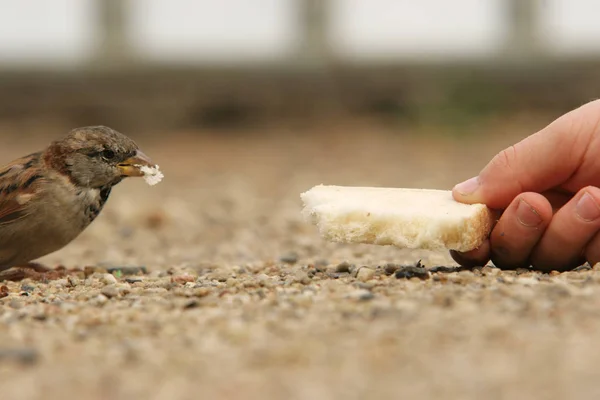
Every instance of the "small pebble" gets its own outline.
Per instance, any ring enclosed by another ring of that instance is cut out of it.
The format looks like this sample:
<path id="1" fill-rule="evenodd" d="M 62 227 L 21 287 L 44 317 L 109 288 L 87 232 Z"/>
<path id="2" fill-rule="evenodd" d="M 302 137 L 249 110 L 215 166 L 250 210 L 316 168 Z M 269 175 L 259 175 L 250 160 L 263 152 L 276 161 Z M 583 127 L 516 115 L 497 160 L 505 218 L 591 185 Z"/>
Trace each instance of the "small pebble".
<path id="1" fill-rule="evenodd" d="M 32 348 L 26 348 L 14 348 L 4 349 L 0 348 L 0 362 L 7 360 L 15 361 L 25 365 L 29 365 L 34 364 L 38 361 L 39 357 L 38 351 Z"/>
<path id="2" fill-rule="evenodd" d="M 361 301 L 366 301 L 370 300 L 374 298 L 374 294 L 370 291 L 365 289 L 359 289 L 352 292 L 350 292 L 347 296 L 348 298 Z"/>
<path id="3" fill-rule="evenodd" d="M 107 268 L 107 272 L 112 273 L 110 274 L 120 271 L 120 273 L 124 276 L 137 275 L 142 274 L 146 275 L 148 272 L 145 266 L 114 266 L 116 267 L 111 267 Z"/>
<path id="4" fill-rule="evenodd" d="M 545 292 L 552 298 L 563 298 L 572 296 L 572 290 L 567 284 L 561 283 L 557 283 L 549 285 L 544 288 Z"/>
<path id="5" fill-rule="evenodd" d="M 101 293 L 108 298 L 111 298 L 116 297 L 119 295 L 119 291 L 117 287 L 113 284 L 106 286 L 102 288 Z"/>
<path id="6" fill-rule="evenodd" d="M 390 275 L 392 274 L 401 267 L 399 264 L 389 263 L 384 266 L 384 270 L 386 274 Z"/>
<path id="7" fill-rule="evenodd" d="M 489 275 L 493 276 L 497 275 L 501 273 L 501 270 L 498 268 L 487 266 L 486 266 L 482 268 L 482 273 L 485 275 Z"/>
<path id="8" fill-rule="evenodd" d="M 327 275 L 329 278 L 334 279 L 338 279 L 350 276 L 348 272 L 328 272 Z"/>
<path id="9" fill-rule="evenodd" d="M 67 287 L 69 285 L 69 281 L 66 279 L 60 279 L 53 282 L 52 283 L 53 286 L 60 289 Z"/>
<path id="10" fill-rule="evenodd" d="M 162 270 L 154 270 L 156 271 L 152 271 L 148 274 L 150 278 L 161 278 L 167 276 L 168 274 L 166 271 Z"/>
<path id="11" fill-rule="evenodd" d="M 464 279 L 473 279 L 475 275 L 472 271 L 468 270 L 462 270 L 458 272 L 458 276 Z"/>
<path id="12" fill-rule="evenodd" d="M 132 236 L 134 234 L 135 230 L 131 227 L 121 227 L 123 228 L 119 229 L 119 235 L 123 238 L 128 238 Z"/>
<path id="13" fill-rule="evenodd" d="M 374 282 L 358 282 L 354 285 L 358 288 L 361 289 L 365 289 L 369 290 L 376 286 Z"/>
<path id="14" fill-rule="evenodd" d="M 183 307 L 185 309 L 189 309 L 196 308 L 200 306 L 200 302 L 198 300 L 194 299 L 193 299 L 186 302 Z"/>
<path id="15" fill-rule="evenodd" d="M 193 276 L 186 273 L 177 275 L 171 277 L 171 282 L 179 284 L 184 284 L 190 282 L 195 282 L 196 278 Z"/>
<path id="16" fill-rule="evenodd" d="M 352 268 L 352 265 L 346 261 L 344 261 L 336 266 L 335 272 L 342 273 L 350 273 Z"/>
<path id="17" fill-rule="evenodd" d="M 432 303 L 438 306 L 440 306 L 444 308 L 448 308 L 453 306 L 455 302 L 454 301 L 453 297 L 447 293 L 441 293 L 437 292 L 433 294 L 433 299 Z"/>
<path id="18" fill-rule="evenodd" d="M 236 279 L 232 278 L 228 278 L 226 282 L 226 285 L 229 287 L 233 287 L 237 285 L 238 283 Z"/>
<path id="19" fill-rule="evenodd" d="M 295 253 L 287 253 L 289 254 L 282 255 L 279 260 L 282 262 L 289 264 L 295 264 L 298 260 L 298 255 Z"/>
<path id="20" fill-rule="evenodd" d="M 529 273 L 531 272 L 531 269 L 523 268 L 517 268 L 515 271 L 516 274 L 519 275 Z"/>
<path id="21" fill-rule="evenodd" d="M 206 277 L 211 280 L 216 280 L 219 282 L 226 282 L 230 275 L 228 272 L 218 270 L 211 273 Z"/>
<path id="22" fill-rule="evenodd" d="M 107 271 L 105 268 L 96 266 L 87 266 L 85 267 L 84 268 L 84 274 L 85 278 L 86 278 L 94 274 L 95 273 L 100 273 L 104 274 L 108 272 Z"/>
<path id="23" fill-rule="evenodd" d="M 245 268 L 241 266 L 237 265 L 236 265 L 232 267 L 232 271 L 238 275 L 241 275 L 246 273 L 247 272 Z"/>
<path id="24" fill-rule="evenodd" d="M 21 291 L 30 293 L 34 291 L 35 290 L 35 286 L 30 285 L 26 284 L 22 284 L 24 285 L 21 285 Z"/>
<path id="25" fill-rule="evenodd" d="M 361 267 L 358 271 L 357 275 L 357 279 L 363 282 L 365 282 L 373 278 L 375 274 L 375 270 L 372 269 L 367 267 Z"/>
<path id="26" fill-rule="evenodd" d="M 257 280 L 262 283 L 269 281 L 270 278 L 269 277 L 267 274 L 261 273 L 262 274 L 258 274 L 256 277 Z"/>
<path id="27" fill-rule="evenodd" d="M 422 267 L 412 266 L 406 266 L 408 267 L 403 267 L 399 269 L 395 272 L 395 277 L 398 279 L 410 279 L 414 277 L 418 278 L 422 280 L 430 279 L 430 274 L 426 269 Z"/>
<path id="28" fill-rule="evenodd" d="M 7 297 L 9 294 L 9 290 L 7 286 L 6 285 L 2 285 L 1 287 L 0 285 L 0 298 Z"/>
<path id="29" fill-rule="evenodd" d="M 75 276 L 69 275 L 67 279 L 68 283 L 69 286 L 74 287 L 78 286 L 80 283 L 80 279 Z"/>
<path id="30" fill-rule="evenodd" d="M 20 309 L 23 307 L 23 303 L 19 300 L 15 299 L 12 299 L 9 304 L 10 307 L 16 309 Z"/>
<path id="31" fill-rule="evenodd" d="M 204 297 L 210 294 L 211 293 L 210 289 L 206 288 L 197 288 L 193 290 L 193 295 L 197 297 Z"/>
<path id="32" fill-rule="evenodd" d="M 581 265 L 573 269 L 572 271 L 578 272 L 579 271 L 584 271 L 591 270 L 592 268 L 588 263 Z"/>
<path id="33" fill-rule="evenodd" d="M 37 310 L 36 310 L 30 314 L 32 319 L 39 321 L 44 321 L 47 319 L 47 315 L 44 309 L 39 309 Z"/>
<path id="34" fill-rule="evenodd" d="M 309 284 L 311 280 L 306 272 L 302 270 L 298 271 L 297 271 L 294 276 L 294 282 L 301 283 L 305 285 Z"/>
<path id="35" fill-rule="evenodd" d="M 107 296 L 103 294 L 99 294 L 91 300 L 92 303 L 96 305 L 100 305 L 104 304 L 108 301 L 108 297 Z"/>
<path id="36" fill-rule="evenodd" d="M 167 223 L 169 219 L 167 215 L 165 214 L 163 210 L 155 210 L 149 213 L 146 217 L 145 222 L 146 226 L 150 229 L 159 229 L 163 227 Z"/>
<path id="37" fill-rule="evenodd" d="M 539 280 L 533 277 L 518 277 L 515 282 L 519 284 L 527 286 L 531 286 L 539 284 Z"/>
<path id="38" fill-rule="evenodd" d="M 465 269 L 463 268 L 465 267 L 456 267 L 438 266 L 434 266 L 429 269 L 429 272 L 434 273 L 448 273 L 459 272 Z"/>
<path id="39" fill-rule="evenodd" d="M 101 280 L 105 285 L 113 284 L 117 283 L 117 279 L 112 274 L 106 273 L 101 276 Z"/>

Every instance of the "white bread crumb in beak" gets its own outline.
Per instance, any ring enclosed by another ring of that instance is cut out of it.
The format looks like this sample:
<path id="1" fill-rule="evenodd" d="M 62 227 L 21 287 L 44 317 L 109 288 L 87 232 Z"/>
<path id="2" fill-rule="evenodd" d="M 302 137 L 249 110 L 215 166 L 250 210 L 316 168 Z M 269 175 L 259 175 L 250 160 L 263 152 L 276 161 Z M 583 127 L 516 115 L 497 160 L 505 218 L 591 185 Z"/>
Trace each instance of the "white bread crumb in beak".
<path id="1" fill-rule="evenodd" d="M 140 170 L 144 174 L 143 177 L 147 184 L 151 186 L 158 184 L 162 180 L 164 176 L 160 170 L 158 165 L 151 167 L 143 165 L 136 165 Z"/>

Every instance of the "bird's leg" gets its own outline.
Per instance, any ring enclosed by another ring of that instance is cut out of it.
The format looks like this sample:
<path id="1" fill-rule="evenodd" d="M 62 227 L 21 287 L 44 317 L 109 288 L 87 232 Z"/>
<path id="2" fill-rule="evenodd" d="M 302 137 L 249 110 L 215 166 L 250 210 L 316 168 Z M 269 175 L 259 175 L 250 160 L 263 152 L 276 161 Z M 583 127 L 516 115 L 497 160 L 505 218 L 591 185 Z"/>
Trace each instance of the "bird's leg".
<path id="1" fill-rule="evenodd" d="M 14 266 L 6 270 L 0 272 L 0 281 L 20 281 L 26 278 L 30 278 L 38 280 L 40 279 L 41 275 L 53 270 L 39 263 L 30 262 L 26 264 Z"/>
<path id="2" fill-rule="evenodd" d="M 12 267 L 5 270 L 1 271 L 0 272 L 0 282 L 5 281 L 18 281 L 23 280 L 26 276 L 26 274 L 24 270 L 20 268 Z"/>
<path id="3" fill-rule="evenodd" d="M 28 264 L 17 266 L 20 268 L 32 269 L 33 271 L 41 273 L 48 272 L 52 270 L 52 269 L 42 264 L 33 262 L 26 263 Z"/>

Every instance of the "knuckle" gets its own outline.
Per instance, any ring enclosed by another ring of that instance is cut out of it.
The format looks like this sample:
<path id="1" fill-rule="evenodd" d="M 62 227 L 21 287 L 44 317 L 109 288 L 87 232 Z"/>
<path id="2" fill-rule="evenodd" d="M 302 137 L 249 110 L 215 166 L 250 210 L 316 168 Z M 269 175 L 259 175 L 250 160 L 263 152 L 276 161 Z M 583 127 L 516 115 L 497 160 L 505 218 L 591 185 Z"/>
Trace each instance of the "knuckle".
<path id="1" fill-rule="evenodd" d="M 511 145 L 511 146 L 500 152 L 492 159 L 491 163 L 494 167 L 504 169 L 511 169 L 517 157 L 516 145 Z"/>
<path id="2" fill-rule="evenodd" d="M 585 104 L 571 113 L 567 119 L 570 121 L 569 132 L 574 135 L 582 134 L 588 132 L 595 133 L 599 131 L 600 125 L 600 100 L 595 100 Z M 567 117 L 568 114 L 564 116 Z"/>

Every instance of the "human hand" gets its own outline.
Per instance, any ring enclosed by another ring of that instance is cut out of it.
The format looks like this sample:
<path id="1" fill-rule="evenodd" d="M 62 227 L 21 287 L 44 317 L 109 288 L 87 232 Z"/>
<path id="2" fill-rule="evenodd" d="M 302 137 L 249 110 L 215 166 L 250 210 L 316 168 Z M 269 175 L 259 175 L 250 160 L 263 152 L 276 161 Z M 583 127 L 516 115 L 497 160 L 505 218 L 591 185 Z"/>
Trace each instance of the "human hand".
<path id="1" fill-rule="evenodd" d="M 572 269 L 586 262 L 593 264 L 600 261 L 600 178 L 600 99 L 586 104 L 562 116 L 540 131 L 497 154 L 477 176 L 453 187 L 453 196 L 457 201 L 465 203 L 482 203 L 502 213 L 488 239 L 479 248 L 466 253 L 450 252 L 455 261 L 464 266 L 484 265 L 490 260 L 500 268 L 508 269 L 531 266 L 535 269 L 544 271 Z"/>

